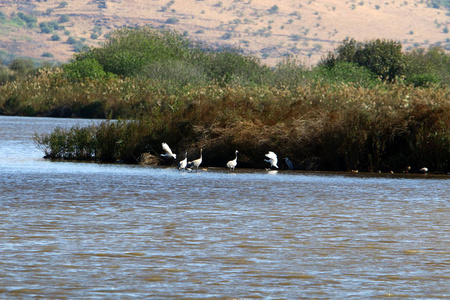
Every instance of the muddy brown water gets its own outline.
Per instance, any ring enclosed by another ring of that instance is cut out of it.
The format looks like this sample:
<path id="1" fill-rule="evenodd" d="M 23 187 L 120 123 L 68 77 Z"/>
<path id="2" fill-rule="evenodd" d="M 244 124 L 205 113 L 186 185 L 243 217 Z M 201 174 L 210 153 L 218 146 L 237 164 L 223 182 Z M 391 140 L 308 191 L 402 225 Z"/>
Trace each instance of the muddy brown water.
<path id="1" fill-rule="evenodd" d="M 1 116 L 0 125 L 0 298 L 85 299 L 312 299 L 355 299 L 382 298 L 429 299 L 450 298 L 450 181 L 448 177 L 419 176 L 381 176 L 288 172 L 269 173 L 264 170 L 239 170 L 239 164 L 235 172 L 219 169 L 195 173 L 182 173 L 175 169 L 129 165 L 62 162 L 52 162 L 42 159 L 43 154 L 32 142 L 33 132 L 50 132 L 54 127 L 91 124 L 90 120 L 9 117 Z"/>

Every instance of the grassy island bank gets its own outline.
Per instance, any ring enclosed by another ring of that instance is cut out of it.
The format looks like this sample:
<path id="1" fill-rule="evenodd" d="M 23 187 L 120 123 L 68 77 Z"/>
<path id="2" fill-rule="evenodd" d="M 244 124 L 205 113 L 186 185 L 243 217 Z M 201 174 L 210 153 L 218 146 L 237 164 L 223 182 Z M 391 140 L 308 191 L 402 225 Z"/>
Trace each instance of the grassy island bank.
<path id="1" fill-rule="evenodd" d="M 102 47 L 87 49 L 61 68 L 40 70 L 33 76 L 6 82 L 0 88 L 0 110 L 1 114 L 118 119 L 87 127 L 57 130 L 42 136 L 36 136 L 35 140 L 49 158 L 134 162 L 144 153 L 161 154 L 161 142 L 168 143 L 181 160 L 187 150 L 191 158 L 197 156 L 199 148 L 203 148 L 203 165 L 208 166 L 225 166 L 226 162 L 234 157 L 234 150 L 239 150 L 239 167 L 261 168 L 267 166 L 263 159 L 268 150 L 277 152 L 279 159 L 289 157 L 297 169 L 320 170 L 401 171 L 410 166 L 413 171 L 425 166 L 436 172 L 450 172 L 450 56 L 439 49 L 419 50 L 405 54 L 401 52 L 401 44 L 392 41 L 378 40 L 365 43 L 347 40 L 316 67 L 309 69 L 290 59 L 272 68 L 260 64 L 258 60 L 231 49 L 210 49 L 195 43 L 176 33 L 148 28 L 118 29 Z"/>

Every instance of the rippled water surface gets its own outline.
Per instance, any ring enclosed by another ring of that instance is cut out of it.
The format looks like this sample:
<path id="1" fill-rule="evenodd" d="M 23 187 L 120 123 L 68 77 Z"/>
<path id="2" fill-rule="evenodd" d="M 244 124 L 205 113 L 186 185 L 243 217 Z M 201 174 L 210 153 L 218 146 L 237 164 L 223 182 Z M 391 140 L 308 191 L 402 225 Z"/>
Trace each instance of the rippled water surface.
<path id="1" fill-rule="evenodd" d="M 272 175 L 263 170 L 241 170 L 231 173 L 224 169 L 195 173 L 182 173 L 172 168 L 45 161 L 41 150 L 37 149 L 32 140 L 33 133 L 50 132 L 54 127 L 93 123 L 86 120 L 35 118 L 0 117 L 0 298 L 91 299 L 119 298 L 188 299 L 247 299 L 352 298 L 356 299 L 379 298 L 431 299 L 450 298 L 450 177 L 425 176 L 417 177 L 384 175 L 375 177 L 360 175 L 301 173 L 282 171 Z"/>

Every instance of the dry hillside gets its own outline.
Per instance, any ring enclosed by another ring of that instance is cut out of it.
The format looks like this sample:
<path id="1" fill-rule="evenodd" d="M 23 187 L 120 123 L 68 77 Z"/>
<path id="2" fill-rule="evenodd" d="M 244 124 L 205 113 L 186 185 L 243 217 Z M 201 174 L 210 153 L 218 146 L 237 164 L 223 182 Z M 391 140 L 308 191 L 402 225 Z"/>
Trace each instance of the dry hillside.
<path id="1" fill-rule="evenodd" d="M 406 50 L 416 47 L 427 47 L 433 45 L 439 45 L 450 51 L 450 36 L 448 32 L 450 18 L 447 10 L 432 8 L 426 5 L 425 1 L 409 0 L 383 0 L 355 1 L 309 0 L 305 1 L 283 0 L 171 0 L 68 0 L 64 1 L 46 0 L 16 0 L 14 1 L 0 1 L 0 12 L 4 18 L 0 22 L 0 51 L 18 56 L 27 56 L 35 58 L 43 58 L 43 53 L 49 60 L 66 61 L 71 58 L 77 45 L 95 46 L 104 39 L 108 32 L 123 26 L 133 26 L 148 25 L 173 29 L 183 33 L 194 39 L 203 41 L 210 44 L 229 44 L 242 49 L 247 53 L 258 56 L 267 64 L 273 65 L 288 55 L 296 57 L 307 65 L 315 64 L 326 52 L 334 49 L 344 38 L 349 37 L 362 41 L 378 38 L 392 39 L 400 41 Z M 21 23 L 17 16 L 19 12 L 35 17 L 37 22 L 28 26 Z M 49 33 L 42 33 L 42 22 L 53 22 L 61 26 Z"/>

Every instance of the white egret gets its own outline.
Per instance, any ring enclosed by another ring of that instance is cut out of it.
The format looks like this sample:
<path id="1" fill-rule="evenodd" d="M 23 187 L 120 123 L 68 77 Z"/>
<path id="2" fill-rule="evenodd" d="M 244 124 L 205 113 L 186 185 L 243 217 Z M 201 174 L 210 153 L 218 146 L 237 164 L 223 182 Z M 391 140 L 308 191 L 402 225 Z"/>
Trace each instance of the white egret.
<path id="1" fill-rule="evenodd" d="M 424 167 L 420 169 L 419 172 L 425 174 L 429 172 L 427 171 L 429 171 L 427 167 Z"/>
<path id="2" fill-rule="evenodd" d="M 235 159 L 233 160 L 228 161 L 227 166 L 230 170 L 234 171 L 235 167 L 236 167 L 237 163 L 238 150 L 236 150 L 235 153 Z"/>
<path id="3" fill-rule="evenodd" d="M 178 166 L 178 170 L 180 171 L 182 170 L 186 170 L 187 164 L 187 152 L 185 152 L 185 158 L 179 162 Z"/>
<path id="4" fill-rule="evenodd" d="M 190 162 L 188 162 L 187 167 L 190 168 L 195 168 L 197 173 L 198 169 L 202 162 L 202 149 L 200 149 L 200 157 L 197 159 Z"/>
<path id="5" fill-rule="evenodd" d="M 288 157 L 286 157 L 284 158 L 287 165 L 290 170 L 294 170 L 294 168 L 293 164 Z"/>
<path id="6" fill-rule="evenodd" d="M 162 143 L 162 147 L 163 149 L 166 153 L 160 155 L 163 157 L 171 158 L 176 159 L 176 154 L 174 154 L 170 148 L 167 143 Z"/>
<path id="7" fill-rule="evenodd" d="M 270 151 L 265 155 L 268 159 L 263 160 L 266 162 L 268 162 L 272 165 L 269 167 L 274 167 L 278 169 L 277 163 L 278 161 L 277 156 L 274 152 Z"/>

